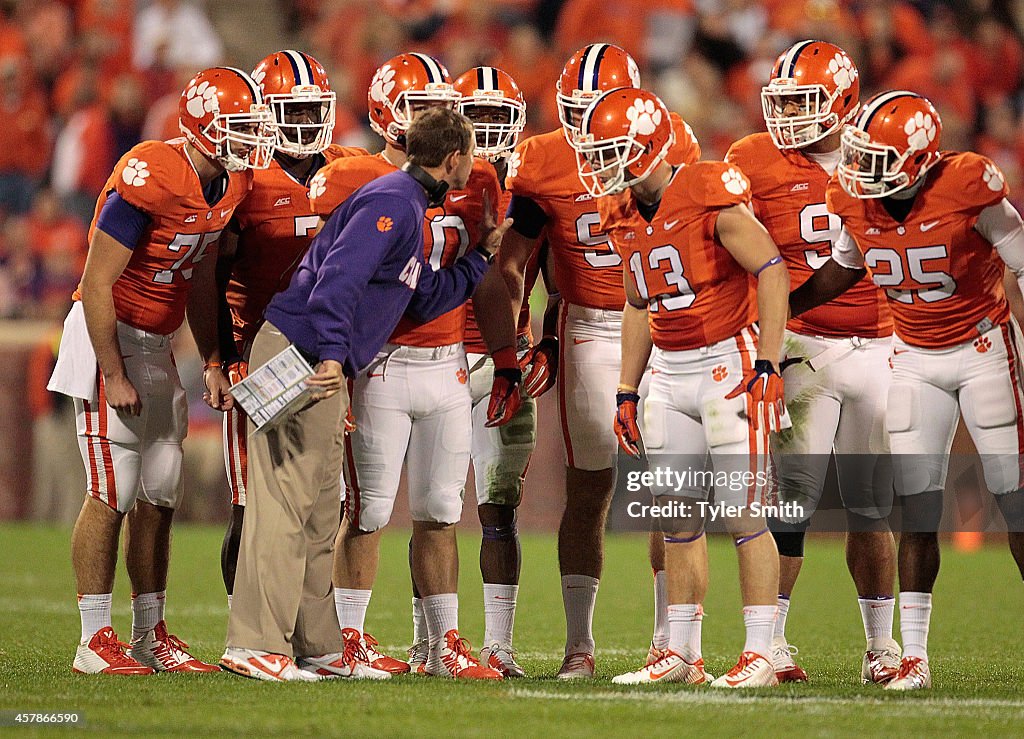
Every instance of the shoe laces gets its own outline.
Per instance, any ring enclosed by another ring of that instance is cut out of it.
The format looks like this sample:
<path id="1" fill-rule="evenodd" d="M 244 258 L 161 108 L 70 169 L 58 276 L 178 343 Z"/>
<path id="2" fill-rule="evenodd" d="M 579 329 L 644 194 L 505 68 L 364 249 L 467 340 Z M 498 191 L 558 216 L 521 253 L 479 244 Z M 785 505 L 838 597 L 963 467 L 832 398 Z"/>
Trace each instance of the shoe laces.
<path id="1" fill-rule="evenodd" d="M 369 659 L 365 648 L 360 640 L 356 638 L 345 639 L 342 660 L 344 664 L 350 665 L 357 662 L 369 663 Z"/>
<path id="2" fill-rule="evenodd" d="M 916 657 L 907 657 L 902 660 L 897 675 L 897 679 L 906 678 L 916 671 L 917 666 L 922 660 Z"/>
<path id="3" fill-rule="evenodd" d="M 563 663 L 563 669 L 572 669 L 589 668 L 592 657 L 588 653 L 582 652 L 577 652 L 567 656 Z"/>
<path id="4" fill-rule="evenodd" d="M 102 653 L 103 658 L 110 666 L 131 666 L 139 664 L 136 660 L 127 654 L 130 645 L 119 640 L 116 634 L 112 629 L 107 628 L 100 631 L 98 635 L 99 641 L 97 651 Z"/>
<path id="5" fill-rule="evenodd" d="M 154 655 L 163 663 L 176 662 L 183 662 L 193 658 L 188 651 L 188 644 L 175 635 L 167 633 L 161 638 L 156 639 L 156 647 L 152 650 Z"/>
<path id="6" fill-rule="evenodd" d="M 794 657 L 799 654 L 799 649 L 794 645 L 787 643 L 781 643 L 773 647 L 773 653 L 780 656 L 790 657 Z"/>
<path id="7" fill-rule="evenodd" d="M 413 644 L 406 652 L 410 659 L 410 662 L 425 662 L 427 655 L 429 652 L 429 641 L 426 639 L 421 639 Z"/>
<path id="8" fill-rule="evenodd" d="M 471 646 L 468 640 L 460 636 L 456 632 L 447 636 L 446 646 L 453 654 L 461 667 L 472 666 L 478 666 L 479 662 L 472 654 Z"/>
<path id="9" fill-rule="evenodd" d="M 377 649 L 379 643 L 377 639 L 371 635 L 364 632 L 363 635 L 363 642 L 367 656 L 373 658 L 384 656 Z"/>

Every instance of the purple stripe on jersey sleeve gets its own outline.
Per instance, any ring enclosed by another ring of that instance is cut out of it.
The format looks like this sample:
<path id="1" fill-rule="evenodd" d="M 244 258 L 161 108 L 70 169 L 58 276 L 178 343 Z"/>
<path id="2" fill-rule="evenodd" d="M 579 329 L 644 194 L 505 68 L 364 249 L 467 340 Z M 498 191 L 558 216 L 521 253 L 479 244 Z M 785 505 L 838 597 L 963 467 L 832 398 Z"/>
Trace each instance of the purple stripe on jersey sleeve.
<path id="1" fill-rule="evenodd" d="M 105 202 L 97 220 L 97 228 L 111 237 L 127 248 L 132 250 L 136 247 L 144 232 L 151 222 L 150 216 L 124 200 L 116 191 L 112 191 Z"/>

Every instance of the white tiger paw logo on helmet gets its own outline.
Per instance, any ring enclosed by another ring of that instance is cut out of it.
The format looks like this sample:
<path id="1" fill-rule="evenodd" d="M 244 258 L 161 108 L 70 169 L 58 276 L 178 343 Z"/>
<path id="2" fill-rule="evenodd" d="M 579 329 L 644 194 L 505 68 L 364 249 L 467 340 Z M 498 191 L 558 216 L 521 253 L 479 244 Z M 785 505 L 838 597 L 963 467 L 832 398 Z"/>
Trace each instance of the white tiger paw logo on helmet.
<path id="1" fill-rule="evenodd" d="M 148 163 L 134 157 L 129 159 L 121 175 L 124 182 L 129 185 L 139 187 L 145 185 L 147 179 L 151 173 L 148 169 Z"/>
<path id="2" fill-rule="evenodd" d="M 308 197 L 311 199 L 315 199 L 320 197 L 326 192 L 326 178 L 323 172 L 320 172 L 311 179 L 308 192 Z"/>
<path id="3" fill-rule="evenodd" d="M 261 65 L 252 75 L 252 79 L 257 85 L 261 85 L 266 76 L 267 72 L 266 67 Z"/>
<path id="4" fill-rule="evenodd" d="M 629 134 L 651 135 L 662 121 L 661 111 L 657 108 L 652 100 L 644 100 L 636 97 L 632 106 L 627 110 L 626 115 L 630 123 Z"/>
<path id="5" fill-rule="evenodd" d="M 508 159 L 506 173 L 506 177 L 510 179 L 515 178 L 522 163 L 522 158 L 520 152 L 514 151 Z"/>
<path id="6" fill-rule="evenodd" d="M 195 118 L 202 118 L 207 111 L 216 114 L 219 110 L 219 102 L 217 96 L 217 88 L 205 80 L 198 85 L 191 85 L 186 92 L 186 111 Z"/>
<path id="7" fill-rule="evenodd" d="M 378 102 L 385 102 L 396 84 L 394 80 L 396 72 L 390 65 L 386 65 L 377 71 L 371 83 L 370 92 L 371 99 Z"/>
<path id="8" fill-rule="evenodd" d="M 836 53 L 833 58 L 829 61 L 828 68 L 829 72 L 833 75 L 833 80 L 839 91 L 844 91 L 850 87 L 858 75 L 858 73 L 849 57 L 844 54 Z"/>
<path id="9" fill-rule="evenodd" d="M 904 126 L 904 130 L 908 137 L 908 144 L 912 151 L 917 151 L 926 148 L 930 142 L 934 140 L 936 133 L 936 128 L 931 115 L 918 111 L 912 118 L 908 119 Z"/>
<path id="10" fill-rule="evenodd" d="M 721 179 L 725 188 L 730 193 L 736 195 L 740 195 L 747 190 L 748 186 L 747 182 L 741 173 L 733 168 L 731 168 L 721 174 Z"/>
<path id="11" fill-rule="evenodd" d="M 993 191 L 999 191 L 1003 189 L 1004 185 L 1004 177 L 1000 170 L 995 164 L 989 162 L 985 164 L 985 170 L 983 174 L 983 180 L 989 189 Z"/>

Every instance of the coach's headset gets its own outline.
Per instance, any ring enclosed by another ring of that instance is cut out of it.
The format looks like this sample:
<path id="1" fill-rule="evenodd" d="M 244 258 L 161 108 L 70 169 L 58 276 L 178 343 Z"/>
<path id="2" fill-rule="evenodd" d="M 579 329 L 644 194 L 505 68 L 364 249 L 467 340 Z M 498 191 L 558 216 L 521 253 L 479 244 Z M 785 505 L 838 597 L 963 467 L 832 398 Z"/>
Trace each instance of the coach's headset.
<path id="1" fill-rule="evenodd" d="M 407 160 L 401 168 L 415 179 L 424 189 L 428 197 L 428 206 L 433 208 L 442 206 L 449 187 L 449 183 L 445 181 L 439 181 L 427 172 L 421 167 Z"/>

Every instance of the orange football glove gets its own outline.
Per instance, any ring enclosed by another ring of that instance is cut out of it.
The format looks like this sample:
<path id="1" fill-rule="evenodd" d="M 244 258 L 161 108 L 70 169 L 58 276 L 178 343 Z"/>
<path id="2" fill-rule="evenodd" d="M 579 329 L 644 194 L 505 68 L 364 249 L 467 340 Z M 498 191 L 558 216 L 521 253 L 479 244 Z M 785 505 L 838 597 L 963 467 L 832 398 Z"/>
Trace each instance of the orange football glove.
<path id="1" fill-rule="evenodd" d="M 549 390 L 555 383 L 558 366 L 558 339 L 553 336 L 545 336 L 538 344 L 530 349 L 518 363 L 523 374 L 523 386 L 528 394 L 535 398 L 539 397 Z"/>
<path id="2" fill-rule="evenodd" d="M 617 392 L 616 397 L 617 409 L 614 421 L 614 430 L 620 447 L 632 457 L 639 459 L 642 455 L 640 447 L 640 433 L 637 422 L 637 405 L 640 399 L 638 394 L 634 392 Z"/>
<path id="3" fill-rule="evenodd" d="M 508 423 L 516 415 L 522 404 L 520 389 L 522 382 L 522 373 L 513 347 L 505 347 L 492 354 L 495 369 L 487 412 L 485 427 L 497 427 Z"/>
<path id="4" fill-rule="evenodd" d="M 746 393 L 747 399 L 748 417 L 755 431 L 760 428 L 761 418 L 765 420 L 768 431 L 780 431 L 785 412 L 783 379 L 769 360 L 756 360 L 753 367 L 746 371 L 740 383 L 724 397 L 731 399 Z"/>
<path id="5" fill-rule="evenodd" d="M 356 419 L 354 415 L 350 404 L 347 409 L 344 421 L 344 433 L 349 434 L 357 430 Z"/>
<path id="6" fill-rule="evenodd" d="M 225 365 L 225 373 L 229 381 L 232 386 L 237 384 L 243 380 L 248 376 L 248 363 L 244 360 L 240 359 L 236 359 Z"/>

